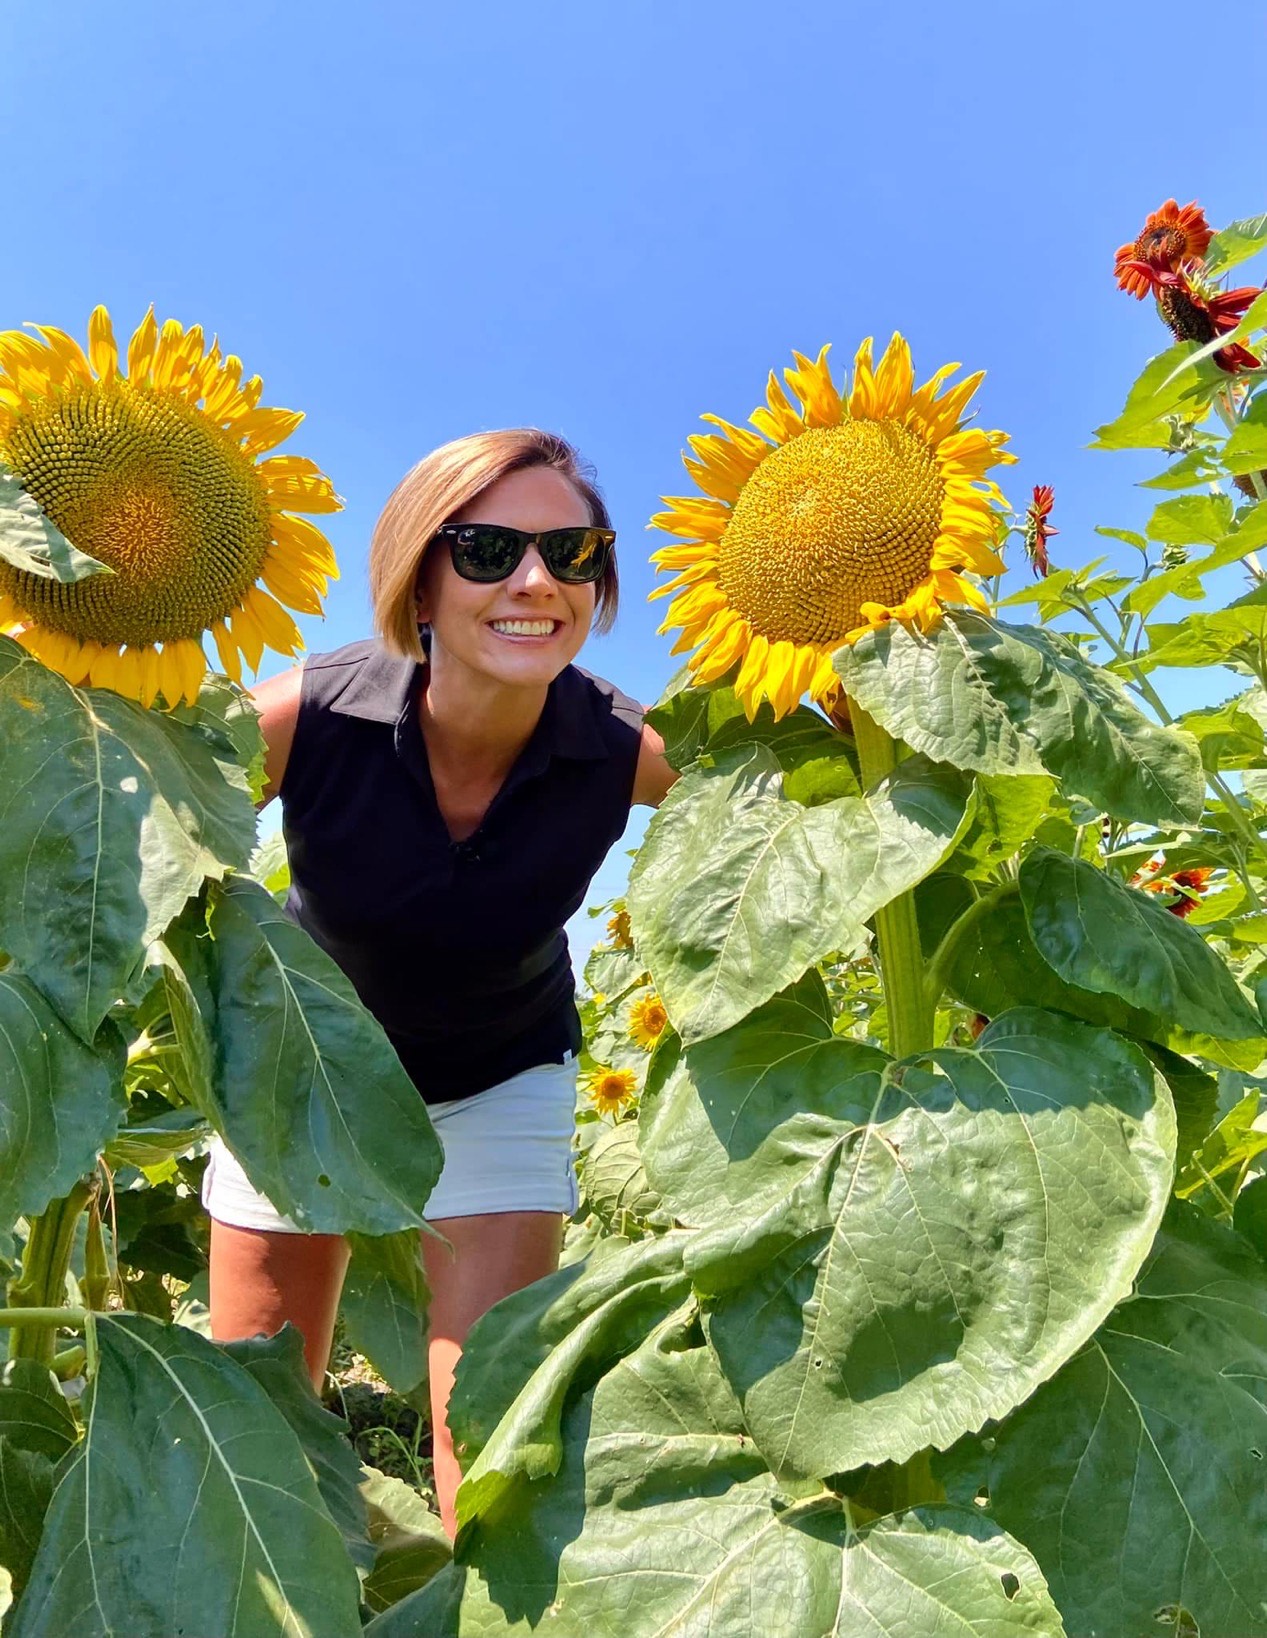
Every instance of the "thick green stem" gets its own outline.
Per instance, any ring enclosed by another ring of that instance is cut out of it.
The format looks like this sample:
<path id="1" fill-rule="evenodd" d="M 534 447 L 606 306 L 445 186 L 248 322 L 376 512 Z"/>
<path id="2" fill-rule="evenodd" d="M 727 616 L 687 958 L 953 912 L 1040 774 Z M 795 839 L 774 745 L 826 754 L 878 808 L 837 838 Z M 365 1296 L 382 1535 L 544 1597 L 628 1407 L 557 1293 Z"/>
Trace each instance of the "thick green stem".
<path id="1" fill-rule="evenodd" d="M 19 1280 L 10 1282 L 7 1293 L 8 1309 L 0 1312 L 0 1324 L 3 1314 L 31 1310 L 25 1323 L 13 1323 L 10 1339 L 10 1358 L 31 1358 L 51 1368 L 56 1352 L 56 1333 L 44 1316 L 59 1310 L 67 1314 L 74 1312 L 61 1308 L 79 1220 L 97 1188 L 96 1178 L 80 1180 L 65 1197 L 51 1203 L 41 1215 L 31 1220 Z"/>
<path id="2" fill-rule="evenodd" d="M 927 1001 L 924 966 L 913 891 L 906 891 L 876 913 L 874 920 L 889 1032 L 889 1049 L 900 1058 L 931 1049 L 934 1038 L 934 1011 Z M 868 792 L 897 767 L 897 744 L 854 700 L 848 701 L 863 787 Z"/>

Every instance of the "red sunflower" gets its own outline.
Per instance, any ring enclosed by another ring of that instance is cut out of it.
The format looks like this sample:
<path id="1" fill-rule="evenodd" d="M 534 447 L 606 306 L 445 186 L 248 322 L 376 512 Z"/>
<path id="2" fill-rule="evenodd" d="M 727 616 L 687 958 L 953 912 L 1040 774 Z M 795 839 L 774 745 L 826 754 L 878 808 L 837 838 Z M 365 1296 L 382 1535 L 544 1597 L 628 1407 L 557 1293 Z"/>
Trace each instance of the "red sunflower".
<path id="1" fill-rule="evenodd" d="M 1195 200 L 1180 208 L 1173 197 L 1148 216 L 1143 230 L 1134 241 L 1119 247 L 1115 257 L 1115 273 L 1119 287 L 1142 300 L 1153 287 L 1149 274 L 1150 270 L 1177 271 L 1188 263 L 1201 262 L 1214 235 L 1200 207 Z"/>

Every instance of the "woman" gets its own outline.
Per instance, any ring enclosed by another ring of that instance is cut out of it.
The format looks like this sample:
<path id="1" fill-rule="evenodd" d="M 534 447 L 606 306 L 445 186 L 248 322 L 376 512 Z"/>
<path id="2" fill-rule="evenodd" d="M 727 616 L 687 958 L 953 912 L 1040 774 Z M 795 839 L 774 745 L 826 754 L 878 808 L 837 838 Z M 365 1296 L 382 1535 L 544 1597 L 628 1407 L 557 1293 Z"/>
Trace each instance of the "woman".
<path id="1" fill-rule="evenodd" d="M 280 793 L 292 875 L 290 912 L 337 961 L 381 1023 L 428 1106 L 446 1151 L 444 1170 L 426 1212 L 443 1239 L 422 1237 L 431 1296 L 429 1357 L 437 1495 L 450 1534 L 459 1471 L 445 1417 L 455 1367 L 468 1329 L 493 1303 L 556 1268 L 563 1220 L 577 1205 L 571 1153 L 579 1028 L 564 928 L 635 803 L 657 805 L 676 776 L 634 701 L 571 665 L 592 626 L 610 626 L 618 594 L 606 506 L 566 442 L 533 429 L 477 434 L 444 446 L 418 464 L 393 493 L 373 534 L 370 569 L 377 641 L 356 643 L 260 685 L 254 692 L 267 744 L 267 794 Z M 301 1331 L 314 1383 L 324 1373 L 348 1251 L 342 1237 L 302 1234 L 253 1189 L 227 1149 L 216 1148 L 204 1193 L 211 1216 L 211 1325 L 219 1340 L 275 1331 L 288 1319 Z"/>

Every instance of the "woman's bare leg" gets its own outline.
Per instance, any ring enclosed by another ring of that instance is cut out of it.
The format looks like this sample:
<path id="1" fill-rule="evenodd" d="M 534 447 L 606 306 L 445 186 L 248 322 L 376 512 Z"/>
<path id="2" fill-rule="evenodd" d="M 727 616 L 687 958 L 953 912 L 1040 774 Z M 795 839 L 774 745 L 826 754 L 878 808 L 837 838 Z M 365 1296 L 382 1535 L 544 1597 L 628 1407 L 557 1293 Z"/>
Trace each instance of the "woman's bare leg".
<path id="1" fill-rule="evenodd" d="M 221 1342 L 260 1334 L 273 1335 L 289 1320 L 303 1334 L 305 1359 L 314 1384 L 319 1393 L 329 1357 L 340 1292 L 350 1253 L 342 1236 L 284 1233 L 233 1227 L 211 1220 L 210 1281 L 211 1336 Z"/>
<path id="2" fill-rule="evenodd" d="M 449 1243 L 448 1247 L 431 1236 L 423 1236 L 424 1263 L 431 1292 L 429 1358 L 436 1489 L 442 1520 L 451 1538 L 455 1532 L 454 1497 L 461 1475 L 447 1423 L 447 1407 L 456 1366 L 470 1327 L 496 1302 L 557 1268 L 562 1234 L 562 1217 L 556 1213 L 520 1212 L 437 1219 L 432 1225 Z"/>

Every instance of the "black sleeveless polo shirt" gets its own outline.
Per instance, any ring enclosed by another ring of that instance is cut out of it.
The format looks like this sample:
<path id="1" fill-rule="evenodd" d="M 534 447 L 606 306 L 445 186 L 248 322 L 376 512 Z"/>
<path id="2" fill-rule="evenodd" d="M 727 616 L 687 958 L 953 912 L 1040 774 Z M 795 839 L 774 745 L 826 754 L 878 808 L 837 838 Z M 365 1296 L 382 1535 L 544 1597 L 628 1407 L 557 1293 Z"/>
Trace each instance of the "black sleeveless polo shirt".
<path id="1" fill-rule="evenodd" d="M 564 923 L 581 907 L 591 879 L 627 824 L 640 743 L 643 708 L 603 680 L 569 665 L 551 685 L 539 723 L 472 837 L 452 842 L 435 798 L 417 707 L 424 666 L 390 655 L 374 641 L 362 641 L 306 660 L 295 736 L 280 791 L 292 882 L 286 909 L 346 973 L 366 1006 L 378 1019 L 424 1099 L 431 1102 L 470 1096 L 534 1065 L 559 1061 L 581 1041 Z"/>

